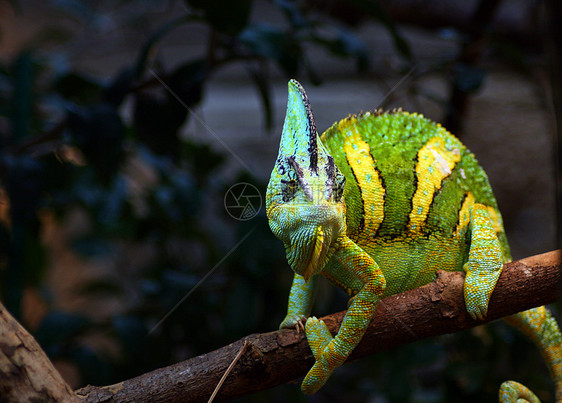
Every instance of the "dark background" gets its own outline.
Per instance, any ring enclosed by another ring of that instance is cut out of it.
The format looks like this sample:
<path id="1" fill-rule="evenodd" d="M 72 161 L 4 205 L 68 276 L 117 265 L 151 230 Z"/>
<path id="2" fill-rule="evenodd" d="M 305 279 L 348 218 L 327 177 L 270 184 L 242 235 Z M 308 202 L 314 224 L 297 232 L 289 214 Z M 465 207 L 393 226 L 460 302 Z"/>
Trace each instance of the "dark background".
<path id="1" fill-rule="evenodd" d="M 257 216 L 244 222 L 233 218 L 225 211 L 225 193 L 234 184 L 247 181 L 263 194 L 277 151 L 286 104 L 287 79 L 298 78 L 307 90 L 320 132 L 350 113 L 382 107 L 417 111 L 443 124 L 469 146 L 488 172 L 502 211 L 514 259 L 556 248 L 554 134 L 551 75 L 553 38 L 548 32 L 548 4 L 538 1 L 392 1 L 380 3 L 374 1 L 204 0 L 166 1 L 0 1 L 0 297 L 12 314 L 34 335 L 72 387 L 109 384 L 213 350 L 250 333 L 275 330 L 283 319 L 292 275 L 281 244 L 269 230 L 263 207 Z M 297 383 L 286 385 L 242 399 L 249 401 L 336 401 L 402 402 L 495 401 L 500 382 L 511 378 L 529 385 L 541 398 L 552 399 L 552 384 L 536 348 L 505 325 L 500 323 L 401 347 L 340 368 L 317 396 L 301 396 Z M 346 308 L 345 295 L 323 283 L 313 312 L 318 316 Z"/>

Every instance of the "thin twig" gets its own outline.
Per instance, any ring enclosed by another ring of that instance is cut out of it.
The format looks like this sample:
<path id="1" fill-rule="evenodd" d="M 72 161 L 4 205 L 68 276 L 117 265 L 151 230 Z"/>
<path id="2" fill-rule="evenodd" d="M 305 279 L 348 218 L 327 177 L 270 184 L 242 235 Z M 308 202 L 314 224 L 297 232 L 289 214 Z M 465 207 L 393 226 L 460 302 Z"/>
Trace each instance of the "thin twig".
<path id="1" fill-rule="evenodd" d="M 246 340 L 243 346 L 238 353 L 225 372 L 214 390 L 209 400 L 208 399 L 208 403 L 211 403 L 222 386 L 227 377 L 232 370 L 236 363 L 247 349 L 249 347 L 250 343 Z"/>

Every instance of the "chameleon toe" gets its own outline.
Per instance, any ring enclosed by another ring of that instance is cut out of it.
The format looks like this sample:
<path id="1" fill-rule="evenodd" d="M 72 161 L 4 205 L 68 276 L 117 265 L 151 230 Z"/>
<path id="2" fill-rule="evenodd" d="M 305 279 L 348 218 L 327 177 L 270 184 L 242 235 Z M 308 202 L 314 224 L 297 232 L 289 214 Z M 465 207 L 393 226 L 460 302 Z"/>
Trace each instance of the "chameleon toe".
<path id="1" fill-rule="evenodd" d="M 323 321 L 319 320 L 315 317 L 309 317 L 306 323 L 306 332 L 309 345 L 317 361 L 322 354 L 322 353 L 333 338 L 327 327 Z"/>

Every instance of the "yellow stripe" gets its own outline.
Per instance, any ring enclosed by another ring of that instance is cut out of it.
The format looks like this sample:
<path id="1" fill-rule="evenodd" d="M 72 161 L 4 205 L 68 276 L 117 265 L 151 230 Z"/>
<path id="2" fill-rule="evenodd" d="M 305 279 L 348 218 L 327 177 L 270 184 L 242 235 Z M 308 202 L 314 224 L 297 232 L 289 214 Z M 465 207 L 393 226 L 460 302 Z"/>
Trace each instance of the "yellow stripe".
<path id="1" fill-rule="evenodd" d="M 363 235 L 370 237 L 375 236 L 377 230 L 384 218 L 384 199 L 385 191 L 378 173 L 374 166 L 374 162 L 370 152 L 370 147 L 362 138 L 356 127 L 354 120 L 346 119 L 340 123 L 340 128 L 344 136 L 344 151 L 360 188 L 364 211 L 364 228 Z"/>
<path id="2" fill-rule="evenodd" d="M 416 168 L 417 184 L 417 188 L 412 200 L 412 209 L 409 216 L 409 230 L 414 233 L 421 233 L 422 225 L 426 220 L 435 192 L 441 188 L 442 181 L 451 174 L 452 170 L 461 157 L 459 149 L 448 150 L 442 137 L 433 137 L 418 151 L 418 162 Z"/>
<path id="3" fill-rule="evenodd" d="M 497 210 L 490 206 L 486 206 L 490 218 L 492 222 L 494 230 L 497 233 L 501 233 L 503 230 L 503 223 L 501 217 L 502 216 L 498 214 Z"/>
<path id="4" fill-rule="evenodd" d="M 462 236 L 465 234 L 469 224 L 470 218 L 470 210 L 475 203 L 473 194 L 469 192 L 465 198 L 461 207 L 459 211 L 459 215 L 458 222 L 455 232 L 456 236 Z M 493 227 L 495 234 L 503 232 L 503 223 L 501 217 L 495 208 L 491 206 L 484 206 L 487 211 Z"/>

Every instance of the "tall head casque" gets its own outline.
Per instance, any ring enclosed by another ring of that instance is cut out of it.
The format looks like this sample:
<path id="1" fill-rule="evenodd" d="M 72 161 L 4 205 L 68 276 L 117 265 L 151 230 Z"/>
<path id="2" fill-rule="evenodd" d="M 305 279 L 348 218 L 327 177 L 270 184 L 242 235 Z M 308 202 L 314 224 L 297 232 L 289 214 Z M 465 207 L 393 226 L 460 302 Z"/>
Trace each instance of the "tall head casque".
<path id="1" fill-rule="evenodd" d="M 288 100 L 286 116 L 281 137 L 279 151 L 268 186 L 266 196 L 266 209 L 272 231 L 284 243 L 289 263 L 294 271 L 307 279 L 321 270 L 329 259 L 338 236 L 345 235 L 345 204 L 343 198 L 345 179 L 336 166 L 333 159 L 320 140 L 307 96 L 302 86 L 295 80 L 290 80 L 288 86 Z"/>

